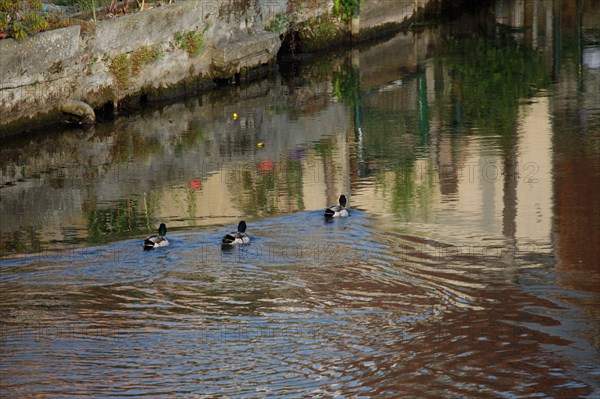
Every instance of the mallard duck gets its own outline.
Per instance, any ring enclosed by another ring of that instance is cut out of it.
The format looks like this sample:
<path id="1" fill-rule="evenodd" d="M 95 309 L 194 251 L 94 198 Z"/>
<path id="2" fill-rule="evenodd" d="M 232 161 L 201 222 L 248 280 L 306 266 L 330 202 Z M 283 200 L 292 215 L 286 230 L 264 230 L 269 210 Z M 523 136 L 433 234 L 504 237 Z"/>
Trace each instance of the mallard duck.
<path id="1" fill-rule="evenodd" d="M 328 218 L 343 217 L 347 217 L 349 214 L 346 208 L 345 208 L 347 201 L 346 197 L 342 194 L 339 198 L 339 205 L 334 205 L 327 208 L 324 213 L 324 217 Z"/>
<path id="2" fill-rule="evenodd" d="M 170 241 L 166 238 L 167 228 L 165 224 L 161 223 L 158 230 L 158 235 L 154 235 L 147 237 L 144 241 L 143 246 L 145 250 L 153 249 L 155 248 L 168 246 Z"/>
<path id="3" fill-rule="evenodd" d="M 222 245 L 231 245 L 244 244 L 249 243 L 250 239 L 248 235 L 245 233 L 247 226 L 245 221 L 240 221 L 238 225 L 237 231 L 225 235 L 222 241 Z"/>

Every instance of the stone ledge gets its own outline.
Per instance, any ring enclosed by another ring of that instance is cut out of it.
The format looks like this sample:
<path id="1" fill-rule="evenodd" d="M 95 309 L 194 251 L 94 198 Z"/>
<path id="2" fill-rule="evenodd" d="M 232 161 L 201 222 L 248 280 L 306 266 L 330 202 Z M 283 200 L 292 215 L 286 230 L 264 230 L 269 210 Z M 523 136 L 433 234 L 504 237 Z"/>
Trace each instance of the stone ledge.
<path id="1" fill-rule="evenodd" d="M 101 54 L 105 53 L 111 56 L 135 51 L 143 45 L 153 45 L 170 42 L 176 32 L 200 29 L 205 23 L 202 13 L 201 2 L 197 1 L 184 1 L 170 4 L 96 23 L 96 31 L 90 44 L 91 51 Z"/>
<path id="2" fill-rule="evenodd" d="M 0 78 L 0 89 L 13 88 L 33 84 L 37 81 L 43 81 L 48 72 L 59 73 L 61 68 L 65 67 L 77 54 L 80 48 L 79 43 L 80 26 L 76 25 L 39 33 L 24 40 L 8 39 L 0 40 L 0 70 L 2 74 Z"/>
<path id="3" fill-rule="evenodd" d="M 212 52 L 212 62 L 214 67 L 222 71 L 228 71 L 231 73 L 238 73 L 242 69 L 249 67 L 267 63 L 274 58 L 280 47 L 281 43 L 278 33 L 268 32 L 261 32 L 256 34 L 235 38 L 232 40 L 215 43 Z"/>

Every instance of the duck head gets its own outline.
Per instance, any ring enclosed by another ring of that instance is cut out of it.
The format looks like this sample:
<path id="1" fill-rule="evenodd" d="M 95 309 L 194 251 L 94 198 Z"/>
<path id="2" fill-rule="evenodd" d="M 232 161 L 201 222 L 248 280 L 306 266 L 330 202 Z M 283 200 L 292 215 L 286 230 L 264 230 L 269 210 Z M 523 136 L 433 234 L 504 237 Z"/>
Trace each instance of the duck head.
<path id="1" fill-rule="evenodd" d="M 238 232 L 243 233 L 246 231 L 247 226 L 245 221 L 240 221 L 238 225 Z"/>
<path id="2" fill-rule="evenodd" d="M 164 237 L 165 236 L 167 232 L 167 228 L 165 224 L 166 223 L 161 223 L 158 230 L 159 235 Z"/>
<path id="3" fill-rule="evenodd" d="M 342 194 L 339 198 L 339 202 L 342 207 L 346 207 L 347 200 L 345 195 Z"/>

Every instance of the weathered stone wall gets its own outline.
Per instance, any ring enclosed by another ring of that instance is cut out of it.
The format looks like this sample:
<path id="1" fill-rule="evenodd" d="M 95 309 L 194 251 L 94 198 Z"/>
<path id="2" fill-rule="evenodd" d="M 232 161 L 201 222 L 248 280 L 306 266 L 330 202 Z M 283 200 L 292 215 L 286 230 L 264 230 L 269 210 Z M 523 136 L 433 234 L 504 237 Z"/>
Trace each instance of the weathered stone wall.
<path id="1" fill-rule="evenodd" d="M 210 78 L 214 77 L 227 78 L 242 70 L 271 62 L 275 57 L 280 45 L 279 34 L 264 31 L 264 23 L 273 11 L 267 9 L 261 12 L 261 1 L 234 2 L 225 0 L 198 1 L 190 0 L 171 4 L 113 19 L 101 21 L 95 24 L 85 23 L 86 30 L 76 26 L 41 33 L 20 41 L 12 39 L 0 40 L 0 126 L 45 114 L 50 117 L 57 113 L 61 103 L 67 99 L 80 99 L 96 107 L 140 93 L 145 90 L 165 88 L 187 79 Z M 126 85 L 120 84 L 110 68 L 116 57 L 124 54 L 130 57 L 143 46 L 153 47 L 161 54 L 159 58 L 141 67 L 140 73 L 126 72 L 129 81 Z M 177 45 L 175 35 L 191 31 L 202 35 L 202 50 L 196 55 L 190 55 L 182 44 Z M 276 3 L 262 2 L 272 8 Z"/>
<path id="2" fill-rule="evenodd" d="M 36 115 L 39 111 L 47 108 L 46 104 L 67 97 L 74 82 L 71 75 L 78 69 L 76 65 L 81 52 L 80 45 L 80 26 L 74 26 L 42 33 L 22 41 L 8 39 L 0 40 L 0 103 L 0 126 L 25 117 Z"/>
<path id="3" fill-rule="evenodd" d="M 22 41 L 12 40 L 0 40 L 0 67 L 2 83 L 6 87 L 17 87 L 30 85 L 43 79 L 47 73 L 73 59 L 79 51 L 79 42 L 80 26 L 73 26 L 59 29 L 34 36 L 27 40 Z"/>
<path id="4" fill-rule="evenodd" d="M 19 132 L 18 124 L 27 125 L 33 117 L 51 119 L 58 117 L 61 104 L 67 99 L 82 100 L 96 108 L 111 102 L 115 104 L 127 97 L 153 93 L 179 85 L 183 82 L 202 80 L 209 82 L 214 78 L 229 78 L 242 71 L 273 62 L 281 45 L 279 32 L 264 31 L 273 20 L 284 17 L 297 22 L 316 21 L 314 17 L 331 16 L 334 0 L 313 0 L 300 2 L 288 0 L 187 0 L 95 23 L 83 22 L 79 25 L 38 34 L 20 41 L 12 39 L 0 40 L 0 136 Z M 362 0 L 360 19 L 353 22 L 364 32 L 392 22 L 400 23 L 429 0 L 396 1 L 392 0 Z M 202 36 L 203 46 L 198 54 L 190 54 L 175 37 L 190 31 Z M 131 59 L 144 45 L 159 53 L 159 58 L 149 60 L 135 71 L 131 70 Z M 125 64 L 118 79 L 114 66 L 119 57 Z"/>
<path id="5" fill-rule="evenodd" d="M 427 0 L 370 0 L 361 2 L 361 8 L 359 18 L 359 29 L 358 34 L 367 34 L 373 30 L 391 25 L 398 25 L 408 20 L 419 8 L 423 8 L 433 1 Z"/>

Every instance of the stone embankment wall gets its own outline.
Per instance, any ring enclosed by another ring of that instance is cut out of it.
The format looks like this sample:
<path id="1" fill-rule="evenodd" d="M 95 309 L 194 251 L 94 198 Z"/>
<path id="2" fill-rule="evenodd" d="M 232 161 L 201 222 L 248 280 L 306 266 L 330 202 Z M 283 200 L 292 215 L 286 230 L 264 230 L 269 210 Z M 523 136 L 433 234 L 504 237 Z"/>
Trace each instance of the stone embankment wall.
<path id="1" fill-rule="evenodd" d="M 414 18 L 414 17 L 421 18 L 423 14 L 415 15 L 420 11 L 428 8 L 437 7 L 442 0 L 369 0 L 361 2 L 361 7 L 358 18 L 353 19 L 352 33 L 354 36 L 367 37 L 374 35 L 381 31 L 392 30 Z"/>
<path id="2" fill-rule="evenodd" d="M 277 21 L 293 20 L 298 24 L 304 23 L 312 31 L 321 31 L 312 24 L 327 23 L 337 18 L 332 15 L 335 0 L 186 0 L 94 23 L 81 21 L 77 25 L 38 34 L 22 40 L 6 39 L 0 41 L 0 136 L 15 134 L 35 122 L 54 120 L 59 117 L 62 105 L 68 100 L 81 100 L 97 109 L 109 103 L 115 105 L 127 97 L 140 97 L 153 98 L 170 95 L 170 90 L 182 91 L 195 90 L 218 79 L 242 78 L 255 68 L 272 64 L 281 45 L 282 31 L 266 31 Z M 360 15 L 348 22 L 337 20 L 337 25 L 358 37 L 364 32 L 371 32 L 378 27 L 404 23 L 417 9 L 436 0 L 362 0 Z M 316 47 L 328 44 L 323 41 Z"/>

